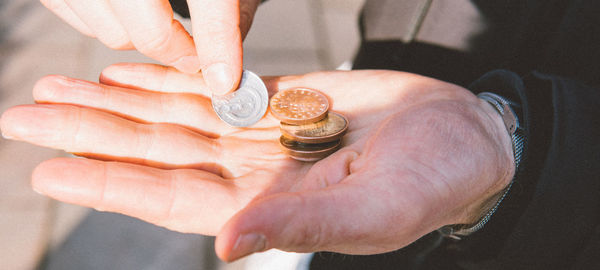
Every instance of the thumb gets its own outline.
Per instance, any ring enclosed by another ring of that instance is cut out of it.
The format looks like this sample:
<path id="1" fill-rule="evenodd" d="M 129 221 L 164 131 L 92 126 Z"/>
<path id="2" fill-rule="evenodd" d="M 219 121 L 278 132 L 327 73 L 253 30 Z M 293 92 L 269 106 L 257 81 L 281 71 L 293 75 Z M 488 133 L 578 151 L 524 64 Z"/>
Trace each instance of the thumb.
<path id="1" fill-rule="evenodd" d="M 233 261 L 252 253 L 274 248 L 290 251 L 301 252 L 311 252 L 321 250 L 341 251 L 352 252 L 343 248 L 345 243 L 355 235 L 360 235 L 360 230 L 370 227 L 359 224 L 365 220 L 360 217 L 361 208 L 364 208 L 364 196 L 357 192 L 353 192 L 356 187 L 350 185 L 338 184 L 338 185 L 315 191 L 306 191 L 295 193 L 281 193 L 253 202 L 228 221 L 217 237 L 215 247 L 218 256 L 225 261 Z"/>
<path id="2" fill-rule="evenodd" d="M 191 18 L 193 37 L 198 58 L 202 66 L 202 73 L 207 84 L 212 93 L 219 95 L 224 95 L 237 88 L 242 74 L 243 51 L 242 42 L 250 27 L 260 0 L 230 0 L 208 1 L 187 0 Z"/>
<path id="3" fill-rule="evenodd" d="M 200 1 L 194 0 L 187 0 L 192 24 L 193 37 L 198 57 L 202 66 L 202 74 L 210 90 L 214 93 L 220 95 L 224 95 L 236 88 L 239 83 L 242 72 L 242 38 L 239 26 L 240 20 L 240 9 L 239 0 Z"/>

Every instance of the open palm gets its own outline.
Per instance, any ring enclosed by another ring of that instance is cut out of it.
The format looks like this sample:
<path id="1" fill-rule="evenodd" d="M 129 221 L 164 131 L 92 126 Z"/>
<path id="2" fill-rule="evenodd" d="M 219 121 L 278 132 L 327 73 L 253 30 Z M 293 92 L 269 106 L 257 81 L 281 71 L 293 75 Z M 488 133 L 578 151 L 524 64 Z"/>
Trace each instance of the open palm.
<path id="1" fill-rule="evenodd" d="M 302 87 L 320 90 L 330 98 L 331 109 L 347 116 L 350 124 L 339 151 L 316 163 L 299 162 L 284 155 L 279 148 L 279 122 L 269 115 L 250 128 L 233 128 L 220 121 L 212 110 L 208 91 L 201 76 L 180 73 L 171 68 L 146 64 L 119 64 L 107 68 L 102 75 L 99 84 L 57 76 L 44 77 L 34 88 L 34 97 L 39 104 L 13 107 L 2 115 L 2 133 L 7 137 L 67 151 L 90 159 L 63 158 L 46 161 L 37 167 L 33 175 L 33 186 L 38 191 L 60 200 L 133 216 L 173 230 L 218 236 L 216 245 L 219 256 L 225 260 L 233 260 L 249 253 L 272 248 L 304 252 L 322 250 L 366 254 L 390 251 L 406 245 L 438 227 L 448 224 L 472 222 L 474 213 L 509 182 L 513 172 L 509 138 L 493 109 L 463 88 L 418 75 L 388 71 L 317 72 L 306 75 L 264 78 L 271 94 L 283 88 Z"/>

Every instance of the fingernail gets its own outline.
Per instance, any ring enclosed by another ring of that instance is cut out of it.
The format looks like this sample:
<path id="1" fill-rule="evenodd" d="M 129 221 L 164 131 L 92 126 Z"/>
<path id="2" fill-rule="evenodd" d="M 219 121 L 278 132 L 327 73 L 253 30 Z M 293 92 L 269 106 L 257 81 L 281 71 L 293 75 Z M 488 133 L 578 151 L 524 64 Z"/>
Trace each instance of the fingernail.
<path id="1" fill-rule="evenodd" d="M 237 259 L 256 252 L 263 251 L 266 247 L 266 239 L 264 235 L 260 234 L 252 233 L 244 234 L 239 236 L 236 241 L 233 248 L 230 258 L 233 260 Z"/>
<path id="2" fill-rule="evenodd" d="M 40 191 L 39 187 L 35 186 L 37 185 L 32 185 L 32 190 L 38 194 L 42 195 L 46 195 L 41 191 Z"/>
<path id="3" fill-rule="evenodd" d="M 104 102 L 106 95 L 99 84 L 82 80 L 70 78 L 62 76 L 51 76 L 39 81 L 34 88 L 33 94 L 36 101 L 49 102 L 72 103 L 78 104 L 83 100 L 94 102 Z M 96 105 L 92 103 L 87 105 L 93 106 Z"/>
<path id="4" fill-rule="evenodd" d="M 7 133 L 6 132 L 6 124 L 7 126 L 6 117 L 7 117 L 6 113 L 2 113 L 4 114 L 0 115 L 0 135 L 5 139 L 13 139 L 13 137 Z"/>
<path id="5" fill-rule="evenodd" d="M 61 111 L 51 106 L 41 105 L 26 105 L 22 106 L 16 107 L 4 113 L 2 121 L 2 136 L 6 138 L 18 138 L 21 140 L 35 140 L 39 143 L 55 139 L 57 135 L 54 133 L 62 127 L 57 127 L 61 122 L 56 120 L 57 116 L 61 114 Z"/>
<path id="6" fill-rule="evenodd" d="M 233 85 L 233 74 L 231 68 L 227 65 L 223 63 L 218 63 L 210 66 L 203 71 L 203 75 L 207 85 L 212 92 L 218 95 L 223 95 L 228 93 L 231 89 Z"/>
<path id="7" fill-rule="evenodd" d="M 175 68 L 183 72 L 188 73 L 197 73 L 200 69 L 200 64 L 199 60 L 197 56 L 183 56 L 172 64 Z"/>
<path id="8" fill-rule="evenodd" d="M 4 132 L 1 132 L 2 137 L 5 139 L 13 139 L 15 138 L 10 135 Z"/>

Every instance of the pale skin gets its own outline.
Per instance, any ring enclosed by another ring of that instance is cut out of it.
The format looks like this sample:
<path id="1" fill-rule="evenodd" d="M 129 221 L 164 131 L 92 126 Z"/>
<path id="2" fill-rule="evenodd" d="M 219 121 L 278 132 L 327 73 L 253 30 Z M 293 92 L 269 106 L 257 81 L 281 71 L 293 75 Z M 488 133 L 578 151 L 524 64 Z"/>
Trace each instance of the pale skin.
<path id="1" fill-rule="evenodd" d="M 264 78 L 271 95 L 282 88 L 301 87 L 317 89 L 328 95 L 332 109 L 348 117 L 350 125 L 340 150 L 328 157 L 315 163 L 299 162 L 282 154 L 278 145 L 278 121 L 269 115 L 250 128 L 233 128 L 220 121 L 211 109 L 208 91 L 200 74 L 190 75 L 163 66 L 144 64 L 117 64 L 104 70 L 99 84 L 56 76 L 42 78 L 33 90 L 37 104 L 17 106 L 5 111 L 0 120 L 0 126 L 5 137 L 79 154 L 89 158 L 58 158 L 41 163 L 33 172 L 32 183 L 34 190 L 59 200 L 107 211 L 122 213 L 177 231 L 217 236 L 215 247 L 218 256 L 225 261 L 232 261 L 249 254 L 273 248 L 297 252 L 332 251 L 353 254 L 375 254 L 402 248 L 425 234 L 445 225 L 475 222 L 496 194 L 500 193 L 511 180 L 514 170 L 510 139 L 498 112 L 462 87 L 413 74 L 381 70 L 319 72 L 302 75 Z"/>
<path id="2" fill-rule="evenodd" d="M 249 30 L 260 0 L 187 0 L 190 13 L 193 37 L 187 32 L 179 21 L 174 18 L 173 10 L 168 0 L 41 0 L 42 4 L 63 20 L 81 33 L 97 39 L 111 49 L 125 50 L 134 49 L 164 64 L 172 66 L 186 73 L 196 73 L 201 69 L 207 79 L 211 91 L 217 94 L 225 94 L 235 89 L 239 82 L 242 72 L 242 41 Z"/>

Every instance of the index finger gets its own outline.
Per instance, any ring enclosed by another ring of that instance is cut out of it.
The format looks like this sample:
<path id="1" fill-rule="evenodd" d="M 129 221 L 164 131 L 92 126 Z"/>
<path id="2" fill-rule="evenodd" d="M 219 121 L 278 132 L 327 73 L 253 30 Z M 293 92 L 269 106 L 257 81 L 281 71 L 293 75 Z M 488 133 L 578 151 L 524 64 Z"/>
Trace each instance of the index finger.
<path id="1" fill-rule="evenodd" d="M 196 55 L 194 44 L 192 38 L 179 21 L 173 19 L 173 11 L 168 0 L 130 0 L 126 1 L 118 0 L 110 0 L 110 3 L 119 20 L 127 32 L 136 49 L 142 53 L 167 65 L 173 66 L 182 71 L 190 73 L 196 73 L 200 68 L 200 63 Z"/>
<path id="2" fill-rule="evenodd" d="M 240 5 L 239 0 L 187 0 L 192 21 L 193 34 L 198 56 L 202 65 L 202 71 L 207 84 L 213 93 L 221 95 L 225 94 L 233 90 L 239 83 L 242 72 L 242 36 L 240 30 Z"/>

